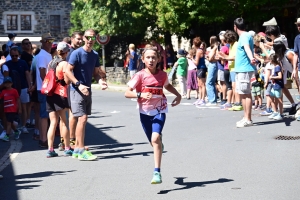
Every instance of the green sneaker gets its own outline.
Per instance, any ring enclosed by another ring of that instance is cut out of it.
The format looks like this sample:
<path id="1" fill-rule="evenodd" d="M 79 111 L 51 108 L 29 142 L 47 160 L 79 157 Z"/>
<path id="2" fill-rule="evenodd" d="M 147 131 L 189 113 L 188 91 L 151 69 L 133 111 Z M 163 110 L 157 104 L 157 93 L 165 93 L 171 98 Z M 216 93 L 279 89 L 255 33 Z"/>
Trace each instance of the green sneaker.
<path id="1" fill-rule="evenodd" d="M 97 158 L 97 156 L 92 155 L 92 153 L 88 151 L 85 150 L 82 154 L 78 154 L 78 159 L 81 160 L 90 161 L 98 159 Z"/>
<path id="2" fill-rule="evenodd" d="M 244 108 L 240 105 L 236 106 L 233 106 L 233 111 L 242 111 L 243 109 Z"/>
<path id="3" fill-rule="evenodd" d="M 153 177 L 151 181 L 151 184 L 158 184 L 162 183 L 162 180 L 161 173 L 156 171 L 154 172 L 153 173 Z"/>
<path id="4" fill-rule="evenodd" d="M 72 154 L 72 158 L 76 158 L 77 159 L 79 154 L 74 152 Z"/>

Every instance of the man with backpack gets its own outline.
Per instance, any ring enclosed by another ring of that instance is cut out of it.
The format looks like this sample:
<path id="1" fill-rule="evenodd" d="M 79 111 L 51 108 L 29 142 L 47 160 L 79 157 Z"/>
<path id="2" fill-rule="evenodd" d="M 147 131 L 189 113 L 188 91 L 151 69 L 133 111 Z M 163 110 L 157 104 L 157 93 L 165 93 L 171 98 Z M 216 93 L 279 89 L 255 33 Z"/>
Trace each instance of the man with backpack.
<path id="1" fill-rule="evenodd" d="M 12 87 L 16 89 L 18 92 L 20 96 L 21 105 L 22 111 L 22 118 L 21 123 L 22 121 L 22 125 L 21 129 L 22 133 L 28 134 L 29 133 L 26 127 L 26 123 L 28 116 L 27 107 L 28 109 L 28 104 L 30 101 L 28 92 L 31 90 L 31 78 L 29 70 L 29 67 L 25 61 L 21 59 L 19 59 L 20 54 L 17 48 L 12 48 L 10 51 L 10 55 L 12 59 L 8 61 L 4 64 L 8 67 L 9 71 L 9 75 L 12 79 L 13 85 Z"/>
<path id="2" fill-rule="evenodd" d="M 52 45 L 54 41 L 54 37 L 52 37 L 50 33 L 46 33 L 44 34 L 43 34 L 40 41 L 42 44 L 40 52 L 35 58 L 36 66 L 36 82 L 38 94 L 38 100 L 40 104 L 40 116 L 39 125 L 40 125 L 39 129 L 40 137 L 39 146 L 43 148 L 48 148 L 47 135 L 48 123 L 49 115 L 47 111 L 46 110 L 46 95 L 42 94 L 41 93 L 42 83 L 45 77 L 48 70 L 47 69 L 48 65 L 52 59 L 51 53 L 50 55 Z"/>

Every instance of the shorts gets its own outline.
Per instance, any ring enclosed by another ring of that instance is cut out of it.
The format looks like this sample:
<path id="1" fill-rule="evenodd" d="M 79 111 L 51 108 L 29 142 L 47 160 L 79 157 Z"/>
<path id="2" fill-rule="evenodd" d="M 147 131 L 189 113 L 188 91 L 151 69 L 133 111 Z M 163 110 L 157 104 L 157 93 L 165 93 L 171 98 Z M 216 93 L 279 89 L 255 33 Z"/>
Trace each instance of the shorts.
<path id="1" fill-rule="evenodd" d="M 92 99 L 91 95 L 92 95 L 90 90 L 90 94 L 87 96 L 84 95 L 76 90 L 71 89 L 70 92 L 70 99 L 71 105 L 70 103 L 71 109 L 71 111 L 74 117 L 80 117 L 84 115 L 91 115 Z"/>
<path id="2" fill-rule="evenodd" d="M 262 88 L 259 86 L 252 86 L 251 92 L 253 97 L 254 97 L 258 96 L 262 94 Z"/>
<path id="3" fill-rule="evenodd" d="M 268 83 L 267 86 L 265 93 L 266 96 L 270 96 L 271 91 L 272 87 L 272 84 L 270 83 Z"/>
<path id="4" fill-rule="evenodd" d="M 200 78 L 206 78 L 207 69 L 205 68 L 201 69 L 197 69 L 197 77 Z"/>
<path id="5" fill-rule="evenodd" d="M 161 136 L 162 132 L 166 118 L 166 114 L 164 113 L 160 113 L 154 116 L 151 116 L 140 113 L 140 120 L 145 133 L 147 137 L 149 142 L 151 143 L 151 139 L 153 131 L 154 132 L 159 133 Z"/>
<path id="6" fill-rule="evenodd" d="M 57 94 L 53 94 L 52 96 L 47 96 L 46 103 L 46 108 L 47 112 L 50 112 L 62 110 L 66 108 L 70 108 L 69 107 L 68 99 L 65 97 L 63 97 Z"/>
<path id="7" fill-rule="evenodd" d="M 294 72 L 293 71 L 293 69 L 292 65 L 283 65 L 283 81 L 285 85 L 287 82 L 288 71 L 290 73 Z"/>
<path id="8" fill-rule="evenodd" d="M 14 112 L 8 112 L 10 113 L 5 113 L 7 123 L 8 122 L 13 123 L 14 120 L 15 122 L 16 117 L 17 119 L 18 113 Z"/>
<path id="9" fill-rule="evenodd" d="M 38 98 L 38 94 L 37 90 L 35 90 L 31 93 L 30 98 L 30 102 L 39 103 Z"/>
<path id="10" fill-rule="evenodd" d="M 46 100 L 47 96 L 43 94 L 41 94 L 41 91 L 38 91 L 38 100 L 40 104 L 40 117 L 43 118 L 49 118 L 49 113 L 47 112 L 46 105 Z"/>
<path id="11" fill-rule="evenodd" d="M 28 88 L 23 88 L 25 89 L 21 89 L 20 98 L 20 102 L 24 104 L 27 103 L 31 102 L 30 101 L 29 95 L 28 92 Z"/>
<path id="12" fill-rule="evenodd" d="M 222 70 L 218 69 L 217 80 L 220 81 L 225 81 L 224 72 L 224 70 Z"/>
<path id="13" fill-rule="evenodd" d="M 250 81 L 253 76 L 254 78 L 255 72 L 253 71 L 251 72 L 236 72 L 235 80 L 236 82 L 236 92 L 239 94 L 251 94 L 251 81 Z"/>
<path id="14" fill-rule="evenodd" d="M 282 97 L 282 89 L 276 89 L 276 90 L 272 88 L 270 92 L 270 95 L 271 97 L 280 98 Z"/>
<path id="15" fill-rule="evenodd" d="M 234 71 L 231 71 L 230 74 L 230 80 L 232 83 L 235 82 L 235 78 L 236 74 Z"/>

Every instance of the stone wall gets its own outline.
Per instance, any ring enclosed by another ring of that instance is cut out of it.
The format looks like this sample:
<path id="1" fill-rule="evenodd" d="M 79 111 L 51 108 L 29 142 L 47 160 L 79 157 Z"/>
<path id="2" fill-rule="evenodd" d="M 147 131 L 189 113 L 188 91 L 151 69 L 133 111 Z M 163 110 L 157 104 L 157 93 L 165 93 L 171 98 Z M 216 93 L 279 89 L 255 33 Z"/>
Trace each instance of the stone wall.
<path id="1" fill-rule="evenodd" d="M 106 71 L 107 81 L 108 83 L 119 84 L 126 84 L 130 79 L 129 73 L 128 70 L 124 69 L 124 67 L 106 67 Z"/>
<path id="2" fill-rule="evenodd" d="M 69 35 L 69 30 L 71 25 L 70 20 L 70 12 L 72 8 L 71 4 L 72 0 L 1 0 L 0 3 L 0 36 L 7 36 L 7 32 L 13 32 L 18 34 L 18 36 L 40 36 L 44 33 L 51 32 L 52 35 L 56 37 L 56 41 L 60 41 L 65 37 Z M 5 31 L 6 19 L 8 18 L 4 18 L 8 12 L 12 12 L 15 14 L 18 12 L 21 13 L 26 11 L 30 11 L 34 13 L 33 20 L 32 19 L 33 25 L 33 29 L 31 33 L 24 33 L 24 31 L 20 31 L 16 30 L 12 31 Z M 55 32 L 50 30 L 50 15 L 60 15 L 60 31 Z"/>

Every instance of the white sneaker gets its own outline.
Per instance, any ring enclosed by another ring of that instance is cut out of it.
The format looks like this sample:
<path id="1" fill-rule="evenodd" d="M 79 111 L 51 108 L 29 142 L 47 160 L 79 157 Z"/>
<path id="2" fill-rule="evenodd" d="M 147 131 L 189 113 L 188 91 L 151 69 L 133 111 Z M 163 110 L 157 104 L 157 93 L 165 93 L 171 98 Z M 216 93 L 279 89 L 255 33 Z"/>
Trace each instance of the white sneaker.
<path id="1" fill-rule="evenodd" d="M 29 132 L 25 126 L 21 127 L 22 134 L 23 133 L 28 134 Z"/>
<path id="2" fill-rule="evenodd" d="M 241 120 L 237 122 L 236 121 L 236 125 L 244 122 L 245 120 L 244 116 L 242 119 L 243 120 Z"/>
<path id="3" fill-rule="evenodd" d="M 209 102 L 205 104 L 207 105 L 205 106 L 216 106 L 218 104 L 214 102 Z"/>
<path id="4" fill-rule="evenodd" d="M 279 112 L 277 115 L 272 118 L 275 120 L 282 120 L 283 118 L 281 114 Z"/>
<path id="5" fill-rule="evenodd" d="M 240 123 L 236 124 L 236 127 L 240 128 L 245 127 L 253 126 L 253 122 L 251 121 L 245 120 Z"/>
<path id="6" fill-rule="evenodd" d="M 278 115 L 278 112 L 274 112 L 269 116 L 268 117 L 269 119 L 273 119 L 274 117 Z"/>

